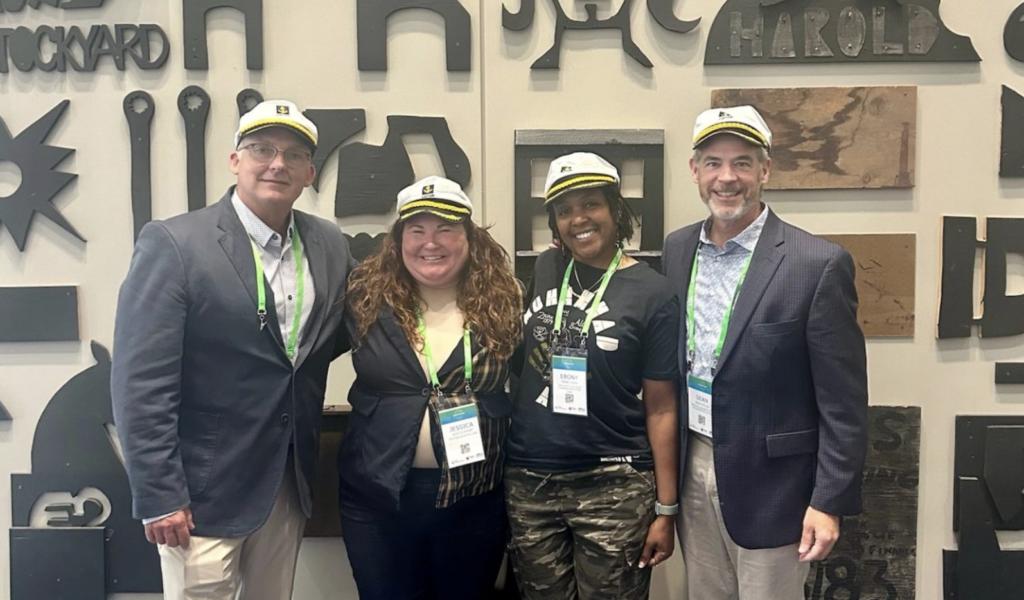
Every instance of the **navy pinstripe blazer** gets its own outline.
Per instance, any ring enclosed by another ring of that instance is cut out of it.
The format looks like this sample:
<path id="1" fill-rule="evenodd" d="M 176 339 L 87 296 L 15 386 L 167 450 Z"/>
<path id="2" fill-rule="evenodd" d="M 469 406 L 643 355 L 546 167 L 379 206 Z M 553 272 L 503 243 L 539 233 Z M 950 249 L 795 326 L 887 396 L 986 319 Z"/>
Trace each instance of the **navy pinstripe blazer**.
<path id="1" fill-rule="evenodd" d="M 861 484 L 867 444 L 867 381 L 864 337 L 858 324 L 854 266 L 851 256 L 839 246 L 781 221 L 772 211 L 768 216 L 734 310 L 713 385 L 714 454 L 722 514 L 729 534 L 736 543 L 745 548 L 772 548 L 799 542 L 805 512 L 809 505 L 831 515 L 849 515 L 861 512 Z M 687 297 L 691 270 L 703 221 L 668 235 L 663 258 L 664 270 L 682 300 Z M 680 410 L 681 470 L 685 470 L 688 433 L 687 410 Z M 687 357 L 681 351 L 679 369 L 685 382 Z M 687 340 L 686 317 L 680 319 L 680 340 Z M 681 387 L 681 402 L 686 406 L 686 387 Z"/>

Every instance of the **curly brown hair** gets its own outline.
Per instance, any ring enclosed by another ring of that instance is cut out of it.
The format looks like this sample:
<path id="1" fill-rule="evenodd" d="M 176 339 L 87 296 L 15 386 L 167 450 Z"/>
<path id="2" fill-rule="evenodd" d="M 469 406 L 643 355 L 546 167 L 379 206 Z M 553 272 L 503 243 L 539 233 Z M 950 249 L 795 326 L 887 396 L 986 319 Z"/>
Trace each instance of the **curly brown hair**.
<path id="1" fill-rule="evenodd" d="M 639 221 L 632 209 L 622 196 L 618 186 L 609 184 L 599 188 L 607 203 L 616 227 L 616 239 L 619 247 L 623 247 L 625 242 L 631 240 L 634 234 L 634 227 L 639 225 Z M 548 215 L 548 224 L 552 234 L 563 254 L 568 254 L 569 250 L 563 242 L 557 226 L 557 219 L 555 213 L 555 202 L 549 202 L 546 207 Z"/>
<path id="2" fill-rule="evenodd" d="M 522 294 L 520 286 L 511 269 L 509 255 L 493 238 L 486 229 L 467 220 L 463 222 L 469 247 L 468 259 L 458 285 L 457 302 L 465 323 L 498 361 L 508 360 L 519 343 L 521 334 Z M 419 349 L 423 345 L 418 329 L 417 311 L 421 300 L 416 282 L 406 268 L 401 255 L 402 236 L 405 222 L 400 220 L 394 224 L 377 252 L 367 258 L 351 273 L 348 284 L 349 307 L 356 319 L 358 339 L 352 342 L 357 349 L 386 304 L 390 307 L 410 344 Z"/>

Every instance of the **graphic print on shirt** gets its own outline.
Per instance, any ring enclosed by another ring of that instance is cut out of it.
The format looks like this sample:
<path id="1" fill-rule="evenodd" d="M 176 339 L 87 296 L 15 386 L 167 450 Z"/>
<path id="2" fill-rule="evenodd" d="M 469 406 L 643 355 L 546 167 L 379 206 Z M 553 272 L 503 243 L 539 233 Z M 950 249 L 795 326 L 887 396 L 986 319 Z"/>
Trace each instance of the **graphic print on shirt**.
<path id="1" fill-rule="evenodd" d="M 527 335 L 532 335 L 538 344 L 527 358 L 527 364 L 542 376 L 548 384 L 543 387 L 535 401 L 543 406 L 548 406 L 550 391 L 550 340 L 554 322 L 554 315 L 558 302 L 559 288 L 552 288 L 534 298 L 524 316 L 523 320 Z M 570 346 L 579 348 L 582 337 L 582 326 L 589 308 L 595 296 L 594 292 L 588 290 L 578 293 L 570 288 L 564 312 L 565 323 L 562 334 L 563 338 L 569 339 Z M 595 346 L 606 352 L 616 352 L 619 347 L 619 339 L 609 334 L 609 330 L 616 326 L 616 321 L 599 318 L 611 311 L 606 301 L 602 300 L 591 326 L 590 335 L 594 336 Z M 592 373 L 587 373 L 588 380 L 592 378 Z M 537 318 L 530 329 L 531 320 Z"/>

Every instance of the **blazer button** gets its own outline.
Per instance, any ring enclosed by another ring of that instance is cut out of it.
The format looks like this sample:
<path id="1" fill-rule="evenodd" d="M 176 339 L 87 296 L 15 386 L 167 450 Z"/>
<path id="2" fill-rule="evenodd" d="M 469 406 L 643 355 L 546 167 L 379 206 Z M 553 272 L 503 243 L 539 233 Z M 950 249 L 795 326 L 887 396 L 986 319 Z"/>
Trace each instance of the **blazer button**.
<path id="1" fill-rule="evenodd" d="M 430 388 L 424 387 L 421 391 L 421 395 L 425 397 L 429 397 L 431 393 L 431 392 Z"/>
<path id="2" fill-rule="evenodd" d="M 281 422 L 283 425 L 287 425 L 289 423 L 290 419 L 290 415 L 286 413 L 281 416 Z"/>

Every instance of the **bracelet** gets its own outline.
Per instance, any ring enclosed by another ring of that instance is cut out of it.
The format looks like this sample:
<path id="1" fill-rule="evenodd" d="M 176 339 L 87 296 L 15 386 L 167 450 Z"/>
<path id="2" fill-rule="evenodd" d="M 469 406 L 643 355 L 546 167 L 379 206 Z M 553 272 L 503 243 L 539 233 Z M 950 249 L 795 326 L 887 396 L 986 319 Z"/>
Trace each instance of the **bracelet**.
<path id="1" fill-rule="evenodd" d="M 656 500 L 655 505 L 655 514 L 661 516 L 673 516 L 678 514 L 680 510 L 679 502 L 669 505 L 662 504 Z"/>

